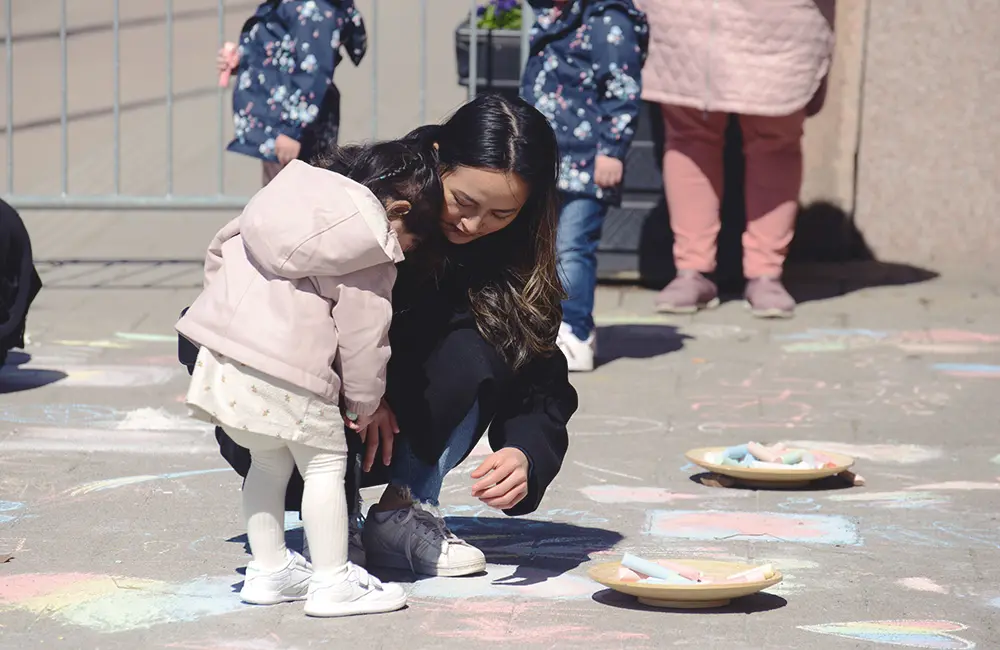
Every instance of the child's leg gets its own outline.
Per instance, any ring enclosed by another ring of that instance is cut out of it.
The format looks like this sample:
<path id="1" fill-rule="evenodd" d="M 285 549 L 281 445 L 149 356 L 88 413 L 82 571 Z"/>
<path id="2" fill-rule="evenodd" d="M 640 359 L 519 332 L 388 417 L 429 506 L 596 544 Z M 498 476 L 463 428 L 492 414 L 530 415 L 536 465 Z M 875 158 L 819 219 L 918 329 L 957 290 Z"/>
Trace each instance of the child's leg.
<path id="1" fill-rule="evenodd" d="M 803 174 L 803 163 L 801 141 L 803 133 L 804 111 L 799 111 L 791 115 L 780 117 L 740 116 L 746 162 L 746 199 L 747 227 L 743 237 L 744 255 L 744 271 L 747 278 L 780 278 L 784 261 L 793 235 Z"/>
<path id="2" fill-rule="evenodd" d="M 288 553 L 285 544 L 284 521 L 284 493 L 294 466 L 294 460 L 284 441 L 273 437 L 236 430 L 226 430 L 232 439 L 251 452 L 251 465 L 244 484 L 242 494 L 244 516 L 246 520 L 248 539 L 255 564 L 263 571 L 276 571 L 288 563 Z"/>
<path id="3" fill-rule="evenodd" d="M 268 185 L 271 180 L 280 172 L 283 167 L 279 162 L 262 161 L 262 186 Z"/>
<path id="4" fill-rule="evenodd" d="M 289 449 L 304 478 L 304 489 L 302 503 L 302 518 L 311 554 L 311 559 L 315 573 L 319 576 L 325 577 L 344 572 L 348 558 L 348 510 L 345 498 L 345 477 L 347 466 L 347 451 L 329 451 L 289 442 Z"/>
<path id="5" fill-rule="evenodd" d="M 599 201 L 591 198 L 565 196 L 559 220 L 556 244 L 560 277 L 568 296 L 563 302 L 563 321 L 568 324 L 578 339 L 586 341 L 594 328 L 593 313 L 597 268 L 596 252 L 600 241 L 601 231 L 607 207 Z"/>

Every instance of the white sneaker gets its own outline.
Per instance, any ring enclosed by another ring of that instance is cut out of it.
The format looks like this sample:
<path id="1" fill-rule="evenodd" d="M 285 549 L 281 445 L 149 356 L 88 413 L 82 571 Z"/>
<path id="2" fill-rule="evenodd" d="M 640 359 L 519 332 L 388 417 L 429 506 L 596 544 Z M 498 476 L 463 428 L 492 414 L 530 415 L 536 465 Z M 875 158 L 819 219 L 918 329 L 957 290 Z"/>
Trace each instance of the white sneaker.
<path id="1" fill-rule="evenodd" d="M 581 340 L 573 333 L 572 328 L 564 321 L 560 326 L 557 338 L 557 345 L 566 357 L 569 371 L 574 372 L 589 372 L 594 370 L 596 350 L 596 331 L 592 331 L 586 340 Z"/>
<path id="2" fill-rule="evenodd" d="M 454 535 L 447 527 L 444 521 L 425 505 L 414 504 L 407 508 L 382 512 L 370 512 L 365 524 L 363 537 L 369 566 L 408 569 L 417 574 L 455 577 L 485 572 L 486 562 L 483 552 Z"/>
<path id="3" fill-rule="evenodd" d="M 393 583 L 383 583 L 362 568 L 348 563 L 346 572 L 334 579 L 313 579 L 308 588 L 308 596 L 304 608 L 306 615 L 317 617 L 335 617 L 388 612 L 401 609 L 406 605 L 407 595 L 400 585 Z"/>
<path id="4" fill-rule="evenodd" d="M 263 571 L 253 560 L 248 564 L 243 587 L 240 592 L 240 598 L 245 603 L 261 605 L 269 605 L 305 599 L 313 573 L 311 564 L 300 554 L 288 551 L 288 559 L 285 566 L 275 571 Z"/>

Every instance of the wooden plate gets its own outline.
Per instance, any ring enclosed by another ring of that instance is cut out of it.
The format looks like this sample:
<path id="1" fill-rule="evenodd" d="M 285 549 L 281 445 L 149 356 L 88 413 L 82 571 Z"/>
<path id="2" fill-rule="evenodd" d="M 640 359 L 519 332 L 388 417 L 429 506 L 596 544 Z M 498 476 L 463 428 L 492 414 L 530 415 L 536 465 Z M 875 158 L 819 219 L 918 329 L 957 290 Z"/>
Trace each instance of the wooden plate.
<path id="1" fill-rule="evenodd" d="M 793 448 L 788 451 L 798 451 L 820 453 L 832 459 L 836 466 L 818 469 L 803 469 L 753 468 L 723 465 L 708 461 L 707 456 L 725 451 L 729 447 L 710 447 L 690 450 L 685 455 L 690 462 L 718 474 L 732 477 L 751 484 L 765 485 L 769 484 L 780 487 L 791 487 L 795 485 L 805 485 L 812 481 L 836 475 L 852 467 L 855 461 L 851 456 L 820 450 L 814 450 Z"/>
<path id="2" fill-rule="evenodd" d="M 596 565 L 589 570 L 590 577 L 597 582 L 615 591 L 638 597 L 640 603 L 655 607 L 689 609 L 722 607 L 728 605 L 732 599 L 751 595 L 776 584 L 782 580 L 782 574 L 776 570 L 771 578 L 762 581 L 726 584 L 714 584 L 666 585 L 625 582 L 617 579 L 620 563 L 615 561 Z M 674 562 L 695 568 L 710 577 L 721 578 L 753 568 L 754 565 L 734 562 L 670 559 Z"/>

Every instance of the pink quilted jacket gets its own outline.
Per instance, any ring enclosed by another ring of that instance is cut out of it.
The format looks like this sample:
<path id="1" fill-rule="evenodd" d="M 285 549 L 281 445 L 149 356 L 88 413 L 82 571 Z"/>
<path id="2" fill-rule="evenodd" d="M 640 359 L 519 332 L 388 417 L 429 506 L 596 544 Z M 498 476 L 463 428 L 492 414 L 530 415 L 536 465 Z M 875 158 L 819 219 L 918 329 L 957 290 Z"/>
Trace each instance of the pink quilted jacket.
<path id="1" fill-rule="evenodd" d="M 643 84 L 642 96 L 645 100 L 713 111 L 766 116 L 788 115 L 807 106 L 815 96 L 821 101 L 821 86 L 829 70 L 834 44 L 834 25 L 835 0 L 636 0 L 636 4 L 646 13 L 650 29 L 649 55 L 642 72 Z M 808 112 L 813 113 L 819 108 L 813 104 Z"/>
<path id="2" fill-rule="evenodd" d="M 384 393 L 386 368 L 390 354 L 388 332 L 392 316 L 391 292 L 396 276 L 395 264 L 403 259 L 402 250 L 380 202 L 366 187 L 338 174 L 294 160 L 250 200 L 242 214 L 224 227 L 213 239 L 205 261 L 205 287 L 175 328 L 192 341 L 258 371 L 293 384 L 335 403 L 342 395 L 344 407 L 361 415 L 374 413 Z"/>

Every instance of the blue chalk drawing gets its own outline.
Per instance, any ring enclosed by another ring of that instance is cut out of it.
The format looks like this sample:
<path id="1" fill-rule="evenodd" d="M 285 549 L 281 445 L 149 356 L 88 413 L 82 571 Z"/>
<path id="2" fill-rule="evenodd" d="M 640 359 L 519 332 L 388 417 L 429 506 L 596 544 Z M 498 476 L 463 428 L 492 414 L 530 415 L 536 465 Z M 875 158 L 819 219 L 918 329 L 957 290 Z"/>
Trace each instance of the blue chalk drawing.
<path id="1" fill-rule="evenodd" d="M 24 503 L 10 501 L 0 500 L 0 513 L 11 512 L 22 510 L 24 507 Z M 6 523 L 16 519 L 20 516 L 16 514 L 9 515 L 5 514 L 0 514 L 0 524 Z"/>
<path id="2" fill-rule="evenodd" d="M 1000 377 L 1000 365 L 964 363 L 939 363 L 932 366 L 933 369 L 945 373 L 965 376 L 988 377 Z"/>
<path id="3" fill-rule="evenodd" d="M 0 410 L 0 419 L 11 423 L 44 426 L 84 426 L 103 423 L 115 422 L 121 419 L 121 412 L 117 409 L 105 406 L 77 404 L 29 404 L 14 406 Z"/>

